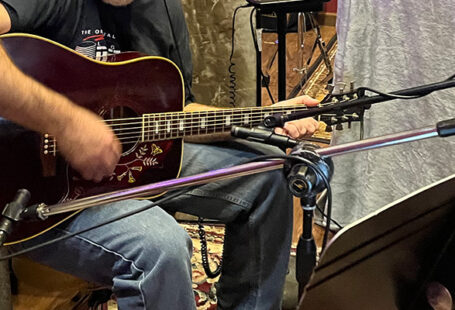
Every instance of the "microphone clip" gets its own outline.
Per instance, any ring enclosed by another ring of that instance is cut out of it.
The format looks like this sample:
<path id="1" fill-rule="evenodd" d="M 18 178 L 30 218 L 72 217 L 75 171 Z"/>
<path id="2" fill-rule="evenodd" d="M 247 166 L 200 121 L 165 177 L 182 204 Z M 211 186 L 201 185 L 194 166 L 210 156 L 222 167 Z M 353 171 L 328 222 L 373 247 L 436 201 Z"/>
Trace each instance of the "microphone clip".
<path id="1" fill-rule="evenodd" d="M 30 200 L 31 195 L 29 191 L 25 189 L 19 189 L 16 194 L 14 198 L 11 202 L 6 205 L 2 212 L 0 219 L 0 247 L 5 242 L 8 236 L 12 231 L 14 223 L 19 222 L 22 218 L 22 214 Z"/>
<path id="2" fill-rule="evenodd" d="M 322 158 L 316 151 L 319 147 L 318 145 L 307 143 L 300 143 L 291 151 L 290 155 L 299 157 L 305 160 L 306 163 L 297 160 L 287 161 L 288 171 L 287 177 L 288 181 L 289 189 L 294 196 L 311 200 L 315 199 L 316 195 L 324 190 L 326 185 L 323 179 L 330 180 L 333 170 L 333 161 L 329 158 Z"/>

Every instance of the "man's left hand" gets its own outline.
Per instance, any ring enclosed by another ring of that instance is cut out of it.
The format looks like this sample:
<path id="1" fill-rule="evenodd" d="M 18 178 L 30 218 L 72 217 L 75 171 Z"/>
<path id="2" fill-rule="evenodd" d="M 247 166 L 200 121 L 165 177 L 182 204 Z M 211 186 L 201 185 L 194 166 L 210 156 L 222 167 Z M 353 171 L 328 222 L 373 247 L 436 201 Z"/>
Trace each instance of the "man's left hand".
<path id="1" fill-rule="evenodd" d="M 308 118 L 286 122 L 283 128 L 275 127 L 275 133 L 278 134 L 286 135 L 294 139 L 299 139 L 313 135 L 318 128 L 320 124 L 312 117 Z M 294 98 L 277 103 L 273 106 L 287 106 L 299 104 L 304 104 L 308 106 L 315 106 L 319 104 L 319 101 L 312 98 L 306 95 Z"/>

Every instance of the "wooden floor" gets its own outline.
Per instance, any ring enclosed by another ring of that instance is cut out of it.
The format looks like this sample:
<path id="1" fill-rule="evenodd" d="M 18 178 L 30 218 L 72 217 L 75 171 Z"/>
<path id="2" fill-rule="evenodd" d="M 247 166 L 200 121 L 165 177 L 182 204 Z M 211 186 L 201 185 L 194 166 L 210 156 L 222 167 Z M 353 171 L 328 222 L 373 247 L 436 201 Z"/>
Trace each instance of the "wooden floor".
<path id="1" fill-rule="evenodd" d="M 303 56 L 304 63 L 308 60 L 311 55 L 311 51 L 316 38 L 316 34 L 314 30 L 309 30 L 305 33 L 304 40 L 304 48 L 302 53 L 298 45 L 298 33 L 288 33 L 286 37 L 286 65 L 286 97 L 289 97 L 293 89 L 299 85 L 303 75 L 299 73 L 294 69 L 299 69 L 299 58 Z M 270 76 L 270 90 L 275 103 L 278 99 L 277 74 L 278 68 L 277 62 L 277 57 L 273 58 L 277 50 L 277 35 L 274 33 L 263 33 L 263 50 L 262 57 L 264 74 Z M 317 98 L 326 95 L 325 89 L 327 84 L 327 80 L 332 76 L 326 71 L 324 66 L 321 66 L 319 71 L 315 73 L 319 77 L 313 85 L 304 85 L 299 95 L 307 93 L 313 97 Z M 336 29 L 332 26 L 320 26 L 322 41 L 327 45 L 332 38 L 336 35 Z M 271 104 L 271 100 L 266 89 L 262 89 L 263 106 Z M 316 48 L 310 64 L 306 66 L 308 70 L 315 62 L 320 55 L 320 49 Z M 336 47 L 329 56 L 332 63 L 335 53 Z"/>

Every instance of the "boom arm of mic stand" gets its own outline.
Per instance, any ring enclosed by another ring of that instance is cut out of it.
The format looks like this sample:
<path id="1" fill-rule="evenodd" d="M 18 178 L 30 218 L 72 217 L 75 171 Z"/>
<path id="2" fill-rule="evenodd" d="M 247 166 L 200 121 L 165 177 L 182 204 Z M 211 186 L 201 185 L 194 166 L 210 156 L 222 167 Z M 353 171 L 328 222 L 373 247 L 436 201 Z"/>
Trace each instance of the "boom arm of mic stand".
<path id="1" fill-rule="evenodd" d="M 136 187 L 78 199 L 53 205 L 37 204 L 26 208 L 22 214 L 22 219 L 46 219 L 50 216 L 54 215 L 78 210 L 127 199 L 155 195 L 184 187 L 205 184 L 210 182 L 263 172 L 278 169 L 282 169 L 285 160 L 272 160 L 245 164 L 211 171 L 191 176 L 154 183 Z"/>
<path id="2" fill-rule="evenodd" d="M 441 137 L 446 137 L 455 135 L 455 118 L 438 122 L 436 126 L 428 127 L 381 136 L 344 144 L 333 146 L 327 148 L 314 150 L 322 157 L 331 157 L 349 153 L 373 149 L 399 144 L 421 140 L 438 136 Z"/>
<path id="3" fill-rule="evenodd" d="M 354 107 L 363 107 L 367 108 L 372 104 L 392 100 L 397 98 L 384 95 L 376 95 L 374 96 L 368 96 L 322 107 L 310 108 L 306 110 L 283 115 L 281 114 L 276 114 L 266 117 L 263 122 L 264 126 L 268 128 L 282 127 L 285 122 L 319 115 L 331 112 L 334 112 Z M 439 82 L 420 86 L 397 91 L 391 93 L 392 95 L 409 96 L 423 96 L 435 91 L 455 87 L 455 79 L 452 79 Z"/>

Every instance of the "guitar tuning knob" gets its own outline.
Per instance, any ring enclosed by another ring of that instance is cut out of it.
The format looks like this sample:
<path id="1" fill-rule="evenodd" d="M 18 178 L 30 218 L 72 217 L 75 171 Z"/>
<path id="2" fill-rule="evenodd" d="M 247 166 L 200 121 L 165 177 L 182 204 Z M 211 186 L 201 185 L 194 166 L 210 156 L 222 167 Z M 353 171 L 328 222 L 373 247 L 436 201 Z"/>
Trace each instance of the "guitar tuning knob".
<path id="1" fill-rule="evenodd" d="M 355 81 L 351 81 L 350 84 L 350 91 L 353 92 L 355 88 Z"/>
<path id="2" fill-rule="evenodd" d="M 340 92 L 341 93 L 345 92 L 344 91 L 344 89 L 346 85 L 346 83 L 342 82 L 337 82 L 336 85 L 336 87 L 337 85 Z"/>
<path id="3" fill-rule="evenodd" d="M 343 130 L 343 125 L 340 123 L 338 123 L 335 128 L 337 130 Z"/>
<path id="4" fill-rule="evenodd" d="M 326 132 L 332 132 L 333 130 L 332 126 L 327 126 L 325 129 Z"/>

